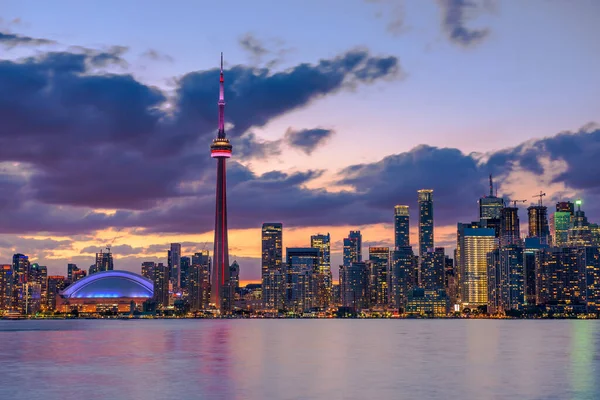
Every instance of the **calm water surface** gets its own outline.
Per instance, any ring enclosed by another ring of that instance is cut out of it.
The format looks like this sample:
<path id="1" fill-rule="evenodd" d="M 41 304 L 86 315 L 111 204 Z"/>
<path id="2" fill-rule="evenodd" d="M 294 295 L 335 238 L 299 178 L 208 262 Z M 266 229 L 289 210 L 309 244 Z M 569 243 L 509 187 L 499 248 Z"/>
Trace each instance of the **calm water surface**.
<path id="1" fill-rule="evenodd" d="M 600 399 L 600 321 L 390 320 L 66 320 L 62 321 L 0 321 L 0 399 L 223 399 Z"/>

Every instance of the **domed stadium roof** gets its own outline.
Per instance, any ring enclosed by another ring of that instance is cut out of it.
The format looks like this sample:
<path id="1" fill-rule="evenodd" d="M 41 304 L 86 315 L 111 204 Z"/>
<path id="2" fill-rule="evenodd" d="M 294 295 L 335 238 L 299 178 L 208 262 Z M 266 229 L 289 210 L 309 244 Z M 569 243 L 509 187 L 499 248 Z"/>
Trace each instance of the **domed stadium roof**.
<path id="1" fill-rule="evenodd" d="M 153 282 L 140 275 L 127 271 L 112 270 L 99 272 L 86 277 L 79 280 L 69 286 L 59 294 L 64 298 L 152 298 L 154 293 Z"/>

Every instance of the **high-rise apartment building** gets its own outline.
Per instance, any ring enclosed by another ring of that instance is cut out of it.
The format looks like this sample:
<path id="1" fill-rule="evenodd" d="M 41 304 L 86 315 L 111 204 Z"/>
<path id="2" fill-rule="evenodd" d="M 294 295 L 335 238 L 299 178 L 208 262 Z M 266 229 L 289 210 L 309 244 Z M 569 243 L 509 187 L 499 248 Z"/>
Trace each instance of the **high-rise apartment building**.
<path id="1" fill-rule="evenodd" d="M 536 253 L 536 276 L 537 280 L 536 285 L 536 300 L 538 305 L 564 306 L 575 307 L 573 306 L 586 307 L 586 269 L 585 248 L 568 247 L 556 248 L 542 249 Z"/>
<path id="2" fill-rule="evenodd" d="M 12 305 L 12 289 L 14 282 L 14 276 L 13 272 L 12 265 L 7 264 L 3 265 L 0 265 L 0 310 L 9 310 Z"/>
<path id="3" fill-rule="evenodd" d="M 348 265 L 344 265 L 340 266 L 340 273 L 339 277 L 340 283 L 340 301 L 343 307 L 351 308 L 355 312 L 359 312 L 360 310 L 369 308 L 370 300 L 370 262 L 352 262 Z"/>
<path id="4" fill-rule="evenodd" d="M 186 289 L 187 287 L 188 280 L 189 276 L 189 272 L 191 265 L 191 258 L 186 256 L 182 257 L 180 257 L 180 289 Z"/>
<path id="5" fill-rule="evenodd" d="M 285 298 L 285 269 L 282 263 L 282 223 L 264 223 L 262 226 L 262 284 L 263 308 L 267 310 L 279 310 L 284 308 Z"/>
<path id="6" fill-rule="evenodd" d="M 427 250 L 434 247 L 434 233 L 433 210 L 433 190 L 427 189 L 422 189 L 418 191 L 419 221 L 418 229 L 419 237 L 419 255 L 420 259 Z"/>
<path id="7" fill-rule="evenodd" d="M 320 252 L 318 248 L 286 248 L 286 305 L 289 310 L 300 313 L 308 311 L 312 308 L 317 306 L 316 301 L 317 288 L 315 276 L 318 273 L 320 260 Z"/>
<path id="8" fill-rule="evenodd" d="M 170 248 L 168 251 L 168 266 L 170 278 L 172 283 L 175 288 L 181 288 L 181 244 L 177 243 L 171 243 Z"/>
<path id="9" fill-rule="evenodd" d="M 581 209 L 581 200 L 577 200 L 575 203 L 577 208 L 572 218 L 571 228 L 569 229 L 568 240 L 569 246 L 579 247 L 588 246 L 592 246 L 594 243 L 591 227 L 585 214 Z"/>
<path id="10" fill-rule="evenodd" d="M 444 290 L 445 268 L 445 251 L 443 247 L 438 247 L 433 249 L 429 249 L 423 256 L 423 259 L 420 266 L 419 283 L 419 287 L 420 287 L 426 290 Z"/>
<path id="11" fill-rule="evenodd" d="M 95 264 L 94 273 L 105 271 L 113 270 L 114 268 L 113 260 L 113 256 L 110 250 L 103 252 L 102 250 L 98 253 L 96 253 L 96 260 Z M 89 273 L 92 274 L 92 272 Z"/>
<path id="12" fill-rule="evenodd" d="M 464 306 L 470 308 L 482 306 L 487 306 L 488 298 L 487 275 L 487 254 L 495 249 L 497 244 L 496 233 L 494 229 L 488 228 L 473 227 L 474 224 L 464 224 L 458 223 L 458 229 L 457 246 L 459 262 L 458 267 L 460 272 L 459 277 L 459 282 L 461 289 L 461 300 Z"/>
<path id="13" fill-rule="evenodd" d="M 490 174 L 489 181 L 489 195 L 479 198 L 479 214 L 481 227 L 490 228 L 495 229 L 497 238 L 501 235 L 502 215 L 502 210 L 504 207 L 504 202 L 503 198 L 498 197 L 494 194 L 494 190 L 492 178 Z"/>
<path id="14" fill-rule="evenodd" d="M 330 236 L 328 232 L 327 234 L 319 234 L 311 236 L 311 247 L 319 249 L 320 256 L 319 257 L 319 267 L 315 278 L 317 287 L 316 300 L 317 307 L 323 308 L 327 308 L 331 302 L 332 276 L 331 272 L 330 251 Z"/>
<path id="15" fill-rule="evenodd" d="M 518 215 L 518 207 L 506 207 L 501 209 L 500 220 L 500 245 L 502 246 L 517 245 L 521 244 L 520 229 L 520 223 Z"/>
<path id="16" fill-rule="evenodd" d="M 343 265 L 345 266 L 349 265 L 354 262 L 362 262 L 362 236 L 360 231 L 350 231 L 349 236 L 343 240 Z"/>
<path id="17" fill-rule="evenodd" d="M 208 307 L 210 299 L 210 278 L 211 260 L 208 250 L 204 250 L 193 255 L 191 259 L 191 263 L 186 284 L 187 285 L 188 297 L 191 311 L 197 311 L 206 309 Z"/>
<path id="18" fill-rule="evenodd" d="M 395 246 L 395 249 L 410 246 L 410 236 L 409 213 L 409 207 L 405 205 L 395 205 L 394 222 Z"/>
<path id="19" fill-rule="evenodd" d="M 391 253 L 390 278 L 390 303 L 396 308 L 403 308 L 405 304 L 409 291 L 415 288 L 418 282 L 418 266 L 416 257 L 411 246 L 398 247 Z"/>
<path id="20" fill-rule="evenodd" d="M 535 237 L 540 238 L 541 243 L 549 244 L 549 238 L 550 234 L 548 220 L 547 211 L 547 207 L 540 205 L 528 207 L 528 211 L 529 231 L 528 237 Z"/>
<path id="21" fill-rule="evenodd" d="M 525 303 L 525 288 L 523 247 L 516 245 L 508 245 L 496 249 L 488 254 L 488 312 L 491 314 L 504 313 L 510 310 L 521 310 Z"/>
<path id="22" fill-rule="evenodd" d="M 372 305 L 379 306 L 387 306 L 389 299 L 389 287 L 390 283 L 388 274 L 390 261 L 390 252 L 389 247 L 369 247 L 369 261 L 371 265 L 371 299 Z"/>
<path id="23" fill-rule="evenodd" d="M 154 283 L 154 295 L 153 299 L 156 303 L 158 307 L 165 308 L 169 306 L 170 295 L 169 294 L 169 280 L 170 282 L 169 268 L 162 263 L 148 262 L 142 262 L 142 275 Z"/>
<path id="24" fill-rule="evenodd" d="M 64 276 L 55 275 L 53 276 L 48 276 L 48 285 L 47 304 L 47 308 L 51 310 L 56 310 L 56 297 L 59 293 L 61 291 L 67 287 L 68 282 Z"/>

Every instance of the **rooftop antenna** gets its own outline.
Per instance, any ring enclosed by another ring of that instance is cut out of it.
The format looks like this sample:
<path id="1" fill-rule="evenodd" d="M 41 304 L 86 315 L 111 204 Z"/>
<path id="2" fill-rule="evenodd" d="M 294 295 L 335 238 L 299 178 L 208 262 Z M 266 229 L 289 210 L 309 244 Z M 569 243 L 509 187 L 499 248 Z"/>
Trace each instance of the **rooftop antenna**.
<path id="1" fill-rule="evenodd" d="M 489 188 L 490 192 L 489 193 L 490 197 L 494 197 L 493 188 L 493 181 L 492 174 L 490 174 L 489 177 Z"/>

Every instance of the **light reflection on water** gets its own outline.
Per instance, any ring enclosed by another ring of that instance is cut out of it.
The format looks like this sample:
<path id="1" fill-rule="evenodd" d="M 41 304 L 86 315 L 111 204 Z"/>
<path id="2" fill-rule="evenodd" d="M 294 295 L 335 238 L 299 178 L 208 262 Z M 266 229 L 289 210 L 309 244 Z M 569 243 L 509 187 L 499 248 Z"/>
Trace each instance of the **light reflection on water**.
<path id="1" fill-rule="evenodd" d="M 0 321 L 0 399 L 204 399 L 478 399 L 600 399 L 600 321 L 404 320 L 68 320 L 64 321 Z"/>

